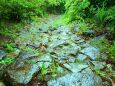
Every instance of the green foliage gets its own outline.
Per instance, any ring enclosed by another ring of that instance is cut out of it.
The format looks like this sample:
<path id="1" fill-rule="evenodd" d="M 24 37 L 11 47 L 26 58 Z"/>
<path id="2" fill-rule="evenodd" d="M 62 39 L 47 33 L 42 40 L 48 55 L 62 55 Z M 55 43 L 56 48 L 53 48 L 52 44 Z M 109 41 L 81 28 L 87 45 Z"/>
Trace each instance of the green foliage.
<path id="1" fill-rule="evenodd" d="M 2 65 L 8 64 L 12 64 L 10 63 L 14 62 L 15 59 L 12 57 L 6 57 L 5 59 L 1 60 L 0 59 L 0 64 L 4 64 Z"/>
<path id="2" fill-rule="evenodd" d="M 113 3 L 110 3 L 115 1 L 111 0 L 110 1 L 108 0 L 95 0 L 97 1 L 90 0 L 90 4 L 91 2 L 90 6 L 91 5 L 89 9 L 89 14 L 87 15 L 91 17 L 96 21 L 96 25 L 101 29 L 105 28 L 109 30 L 112 34 L 110 35 L 114 35 L 115 33 L 115 28 L 114 30 L 115 26 L 115 22 L 114 24 L 115 17 L 115 13 L 114 11 L 115 9 L 115 5 L 114 7 Z"/>
<path id="3" fill-rule="evenodd" d="M 67 0 L 65 4 L 65 8 L 66 10 L 65 14 L 66 22 L 78 21 L 76 22 L 76 26 L 79 22 L 79 26 L 81 22 L 79 21 L 82 21 L 84 18 L 84 20 L 88 18 L 92 19 L 92 23 L 95 19 L 95 22 L 94 22 L 98 28 L 99 27 L 100 29 L 107 28 L 105 29 L 109 28 L 108 29 L 114 36 L 115 28 L 114 30 L 115 26 L 114 28 L 115 22 L 114 24 L 115 16 L 115 12 L 114 14 L 115 6 L 108 0 L 94 0 L 96 1 L 92 0 Z M 112 0 L 111 0 L 111 2 L 115 2 Z M 90 27 L 90 26 L 91 25 L 87 26 Z M 81 31 L 83 30 L 82 28 Z M 85 31 L 85 28 L 84 29 Z"/>
<path id="4" fill-rule="evenodd" d="M 111 42 L 113 43 L 111 45 L 107 39 L 103 39 L 95 43 L 92 43 L 93 46 L 97 46 L 100 50 L 102 53 L 106 53 L 108 55 L 109 59 L 110 60 L 114 62 L 115 60 L 115 41 Z"/>
<path id="5" fill-rule="evenodd" d="M 43 76 L 47 74 L 47 70 L 45 64 L 42 64 L 41 71 L 40 75 L 41 74 Z"/>
<path id="6" fill-rule="evenodd" d="M 115 6 L 111 3 L 107 0 L 95 0 L 97 1 L 89 0 L 7 0 L 1 0 L 0 3 L 0 19 L 6 19 L 18 21 L 27 19 L 25 20 L 31 19 L 37 21 L 37 16 L 43 16 L 47 14 L 49 12 L 56 12 L 56 11 L 60 13 L 65 11 L 65 14 L 63 19 L 65 23 L 72 22 L 70 21 L 75 21 L 77 20 L 80 24 L 79 20 L 80 22 L 83 18 L 87 18 L 92 17 L 97 21 L 97 25 L 103 27 L 109 26 L 111 28 L 107 28 L 112 32 L 114 31 L 114 23 L 113 23 L 115 19 L 115 14 L 114 12 Z M 115 2 L 113 0 L 110 1 L 113 2 L 111 1 Z"/>
<path id="7" fill-rule="evenodd" d="M 114 6 L 115 2 L 114 4 L 114 0 L 94 0 L 96 1 L 92 0 L 89 0 L 91 4 L 92 5 L 96 8 L 97 7 L 102 7 L 103 4 L 107 5 L 105 6 L 108 7 Z"/>
<path id="8" fill-rule="evenodd" d="M 26 46 L 25 48 L 25 46 L 20 48 L 20 49 L 24 51 L 30 51 L 36 53 L 38 53 L 38 49 L 30 48 Z"/>
<path id="9" fill-rule="evenodd" d="M 89 27 L 87 23 L 83 21 L 77 22 L 76 20 L 77 23 L 74 24 L 76 25 L 80 28 L 77 32 L 77 34 L 81 34 L 89 29 Z"/>
<path id="10" fill-rule="evenodd" d="M 47 66 L 43 63 L 40 71 L 40 75 L 38 77 L 39 79 L 43 79 L 45 76 L 45 74 L 46 76 L 48 72 L 49 74 L 50 72 L 51 76 L 55 77 L 57 74 L 59 66 L 58 62 L 57 64 L 53 59 L 52 62 L 52 63 L 49 67 L 49 69 L 45 67 Z"/>
<path id="11" fill-rule="evenodd" d="M 114 86 L 115 85 L 113 80 L 110 78 L 115 78 L 114 70 L 112 69 L 112 65 L 111 64 L 107 64 L 104 70 L 103 71 L 101 70 L 95 70 L 95 73 L 100 76 L 107 79 L 111 82 L 112 86 Z"/>
<path id="12" fill-rule="evenodd" d="M 101 23 L 103 26 L 103 24 L 106 20 L 107 15 L 108 15 L 106 10 L 103 6 L 103 8 L 98 8 L 96 15 L 96 19 L 98 19 L 100 25 Z"/>
<path id="13" fill-rule="evenodd" d="M 46 0 L 48 1 L 47 8 L 48 13 L 57 13 L 55 14 L 60 13 L 64 13 L 65 9 L 64 4 L 65 4 L 65 0 Z"/>
<path id="14" fill-rule="evenodd" d="M 42 16 L 46 14 L 47 9 L 51 6 L 56 6 L 60 5 L 63 1 L 64 0 L 0 0 L 0 18 L 5 19 L 9 19 L 13 20 L 13 19 L 18 21 L 26 19 L 31 19 L 32 16 L 37 16 L 35 15 L 39 16 Z"/>
<path id="15" fill-rule="evenodd" d="M 10 22 L 10 23 L 3 21 L 1 21 L 0 24 L 0 35 L 2 35 L 10 38 L 14 38 L 19 34 L 15 33 L 18 32 L 22 29 L 23 25 L 23 23 L 14 23 Z"/>
<path id="16" fill-rule="evenodd" d="M 14 52 L 16 49 L 14 44 L 12 43 L 8 43 L 4 44 L 4 47 L 7 52 Z"/>
<path id="17" fill-rule="evenodd" d="M 59 64 L 55 62 L 54 58 L 52 61 L 52 63 L 49 69 L 50 69 L 50 71 L 53 77 L 55 77 L 56 76 L 58 72 Z"/>
<path id="18" fill-rule="evenodd" d="M 114 40 L 112 46 L 111 44 L 109 49 L 110 55 L 112 60 L 115 61 L 115 42 Z"/>
<path id="19" fill-rule="evenodd" d="M 47 0 L 49 3 L 49 5 L 58 6 L 63 3 L 64 3 L 64 0 Z"/>
<path id="20" fill-rule="evenodd" d="M 72 21 L 79 18 L 80 17 L 86 16 L 85 15 L 85 10 L 90 4 L 91 3 L 87 0 L 67 0 L 65 5 L 66 13 L 67 17 L 68 15 L 69 21 Z"/>
<path id="21" fill-rule="evenodd" d="M 104 25 L 107 23 L 112 23 L 114 19 L 115 19 L 115 15 L 113 10 L 115 10 L 115 6 L 108 9 L 103 6 L 104 7 L 100 8 L 98 6 L 98 10 L 96 12 L 95 17 L 98 23 L 99 25 L 100 23 L 100 26 L 104 27 L 108 25 Z M 111 21 L 112 21 L 112 22 L 111 22 Z"/>
<path id="22" fill-rule="evenodd" d="M 30 0 L 32 1 L 26 0 L 11 0 L 7 1 L 5 0 L 1 0 L 0 2 L 1 8 L 0 9 L 1 9 L 0 13 L 2 18 L 10 19 L 14 19 L 15 21 L 15 19 L 19 20 L 27 18 L 31 18 L 29 17 L 37 14 L 38 15 L 43 15 L 44 11 L 43 13 L 43 10 L 41 10 L 42 9 L 45 9 L 42 7 L 43 3 L 44 2 L 38 2 L 41 0 Z M 42 8 L 40 9 L 40 5 L 41 7 Z"/>

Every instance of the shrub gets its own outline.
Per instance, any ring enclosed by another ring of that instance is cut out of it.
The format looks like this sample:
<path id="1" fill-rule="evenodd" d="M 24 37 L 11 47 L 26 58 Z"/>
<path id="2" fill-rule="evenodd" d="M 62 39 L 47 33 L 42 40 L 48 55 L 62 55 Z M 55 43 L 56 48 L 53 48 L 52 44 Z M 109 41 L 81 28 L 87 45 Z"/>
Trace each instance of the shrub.
<path id="1" fill-rule="evenodd" d="M 96 19 L 99 25 L 100 23 L 102 27 L 107 26 L 106 24 L 108 23 L 112 23 L 115 18 L 115 13 L 114 15 L 113 11 L 115 8 L 115 7 L 108 8 L 108 9 L 103 6 L 104 7 L 100 8 L 98 6 L 98 8 L 95 15 L 95 19 Z"/>
<path id="2" fill-rule="evenodd" d="M 34 0 L 28 1 L 30 0 L 13 0 L 5 1 L 7 0 L 2 0 L 1 2 L 0 0 L 1 9 L 0 7 L 1 12 L 0 13 L 2 18 L 5 19 L 15 19 L 13 20 L 18 19 L 19 20 L 23 19 L 28 18 L 33 15 L 43 15 L 44 11 L 41 9 L 45 9 L 43 5 L 43 2 L 38 2 L 41 0 Z"/>
<path id="3" fill-rule="evenodd" d="M 48 12 L 59 13 L 63 13 L 65 10 L 64 3 L 65 5 L 65 0 L 47 0 L 48 4 L 47 7 L 48 5 L 47 10 Z"/>
<path id="4" fill-rule="evenodd" d="M 0 18 L 2 19 L 6 19 L 11 20 L 9 19 L 13 20 L 12 19 L 20 21 L 20 20 L 25 19 L 31 18 L 31 16 L 37 16 L 35 15 L 40 16 L 41 16 L 45 15 L 48 8 L 49 7 L 55 6 L 54 7 L 62 4 L 63 2 L 63 0 L 57 0 L 59 1 L 55 0 L 0 0 Z"/>
<path id="5" fill-rule="evenodd" d="M 65 4 L 66 14 L 70 19 L 68 20 L 71 21 L 75 20 L 79 17 L 77 16 L 84 17 L 85 15 L 85 9 L 88 8 L 89 4 L 90 6 L 90 2 L 87 0 L 67 0 Z"/>

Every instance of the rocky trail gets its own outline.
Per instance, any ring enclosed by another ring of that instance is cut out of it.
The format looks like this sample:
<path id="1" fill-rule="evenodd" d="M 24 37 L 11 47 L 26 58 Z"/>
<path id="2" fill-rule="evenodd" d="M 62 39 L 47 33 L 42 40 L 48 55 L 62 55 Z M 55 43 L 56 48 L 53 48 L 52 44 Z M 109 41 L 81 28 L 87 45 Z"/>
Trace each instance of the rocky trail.
<path id="1" fill-rule="evenodd" d="M 54 18 L 57 19 L 60 17 L 54 16 L 43 21 L 42 20 L 38 27 L 37 25 L 36 27 L 34 23 L 31 24 L 29 29 L 23 29 L 15 40 L 17 47 L 15 58 L 16 58 L 15 62 L 8 66 L 7 67 L 2 65 L 0 67 L 0 75 L 1 77 L 4 71 L 1 70 L 5 70 L 4 79 L 5 84 L 8 84 L 5 86 L 109 86 L 111 85 L 106 85 L 103 83 L 107 83 L 106 81 L 102 82 L 104 81 L 96 74 L 94 70 L 99 70 L 104 68 L 106 64 L 104 61 L 106 59 L 104 54 L 100 53 L 100 52 L 98 48 L 92 46 L 85 40 L 78 35 L 71 31 L 68 26 L 59 26 L 58 28 L 54 28 L 53 25 Z M 76 26 L 74 29 L 77 28 Z"/>

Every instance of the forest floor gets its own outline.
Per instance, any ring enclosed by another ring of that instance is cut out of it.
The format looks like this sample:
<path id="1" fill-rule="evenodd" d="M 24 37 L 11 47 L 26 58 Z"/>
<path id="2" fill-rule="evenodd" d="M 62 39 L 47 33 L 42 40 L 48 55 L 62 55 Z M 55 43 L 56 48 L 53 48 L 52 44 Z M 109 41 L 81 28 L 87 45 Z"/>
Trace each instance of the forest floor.
<path id="1" fill-rule="evenodd" d="M 61 26 L 57 26 L 59 22 L 55 22 L 60 18 L 60 15 L 52 15 L 47 18 L 39 19 L 40 23 L 34 22 L 30 24 L 25 26 L 14 40 L 13 43 L 16 46 L 12 48 L 10 45 L 7 45 L 8 48 L 14 52 L 7 53 L 7 57 L 8 57 L 12 58 L 9 60 L 14 62 L 13 63 L 9 65 L 3 65 L 5 64 L 0 65 L 0 70 L 1 70 L 0 75 L 1 77 L 4 73 L 4 79 L 3 80 L 6 85 L 7 86 L 110 86 L 115 85 L 110 77 L 110 75 L 114 72 L 110 72 L 109 66 L 111 65 L 106 64 L 107 57 L 108 58 L 106 54 L 100 52 L 100 51 L 97 47 L 90 45 L 94 42 L 96 42 L 100 39 L 104 38 L 104 36 L 99 37 L 97 38 L 93 38 L 86 40 L 85 41 L 84 37 L 77 34 L 76 33 L 79 29 L 79 27 L 75 26 L 71 29 L 68 23 L 68 25 Z M 106 76 L 106 73 L 100 71 L 106 70 L 104 69 L 108 69 L 108 73 Z M 0 51 L 0 54 L 3 54 L 2 51 Z M 8 39 L 6 38 L 2 37 L 4 38 L 2 39 Z"/>

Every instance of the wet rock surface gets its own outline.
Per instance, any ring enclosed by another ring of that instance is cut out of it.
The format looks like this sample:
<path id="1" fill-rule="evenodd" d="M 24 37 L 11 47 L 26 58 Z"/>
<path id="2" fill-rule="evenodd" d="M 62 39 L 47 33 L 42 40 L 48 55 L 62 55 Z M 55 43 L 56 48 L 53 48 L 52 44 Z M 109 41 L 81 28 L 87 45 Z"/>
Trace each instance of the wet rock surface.
<path id="1" fill-rule="evenodd" d="M 83 32 L 82 36 L 83 35 L 89 37 L 95 37 L 96 36 L 96 32 L 93 30 L 90 30 Z"/>
<path id="2" fill-rule="evenodd" d="M 95 60 L 100 58 L 100 53 L 98 49 L 94 47 L 90 46 L 91 47 L 87 47 L 80 51 L 83 53 L 88 56 L 89 56 L 90 59 Z"/>
<path id="3" fill-rule="evenodd" d="M 4 72 L 6 68 L 6 65 L 0 64 L 0 79 L 4 78 L 3 77 Z M 0 60 L 4 59 L 6 55 L 5 51 L 1 50 L 0 51 Z"/>
<path id="4" fill-rule="evenodd" d="M 94 74 L 89 70 L 86 70 L 80 73 L 75 72 L 77 73 L 71 73 L 59 78 L 48 81 L 48 86 L 102 86 L 102 83 L 100 78 Z"/>
<path id="5" fill-rule="evenodd" d="M 26 85 L 29 81 L 30 83 L 30 81 L 35 73 L 39 71 L 42 66 L 43 63 L 46 67 L 46 68 L 50 65 L 51 61 L 51 60 L 50 56 L 46 54 L 47 55 L 40 56 L 35 58 L 35 56 L 33 59 L 29 60 L 25 59 L 26 60 L 20 59 L 22 58 L 19 59 L 10 66 L 7 71 L 7 76 L 10 80 L 11 81 L 13 81 L 9 83 L 11 83 L 14 85 L 12 86 L 18 85 L 16 84 L 21 84 Z M 9 79 L 8 81 L 9 82 Z"/>
<path id="6" fill-rule="evenodd" d="M 2 60 L 6 55 L 5 51 L 1 50 L 0 51 L 0 60 Z"/>
<path id="7" fill-rule="evenodd" d="M 20 33 L 19 37 L 15 40 L 15 42 L 18 46 L 21 52 L 20 53 L 16 60 L 13 64 L 11 64 L 7 70 L 6 77 L 6 81 L 10 83 L 14 86 L 28 86 L 28 83 L 31 82 L 33 77 L 36 77 L 35 75 L 36 73 L 38 77 L 42 74 L 44 80 L 46 80 L 46 82 L 44 85 L 40 85 L 40 82 L 35 85 L 38 86 L 86 86 L 101 86 L 102 84 L 100 77 L 93 73 L 91 68 L 95 66 L 90 64 L 91 62 L 93 65 L 93 61 L 98 61 L 101 57 L 101 55 L 98 49 L 99 48 L 94 47 L 89 44 L 83 39 L 81 38 L 77 35 L 70 31 L 68 27 L 61 26 L 57 28 L 52 28 L 52 23 L 48 21 L 53 21 L 53 19 L 49 20 L 47 20 L 46 23 L 45 23 L 41 21 L 41 25 L 40 23 L 39 27 L 34 27 L 33 23 L 29 30 L 24 30 Z M 78 28 L 76 27 L 73 29 L 77 30 Z M 37 77 L 37 80 L 41 80 L 39 79 L 41 78 Z M 55 77 L 53 76 L 51 75 L 55 75 Z M 97 64 L 96 67 L 98 66 Z"/>

